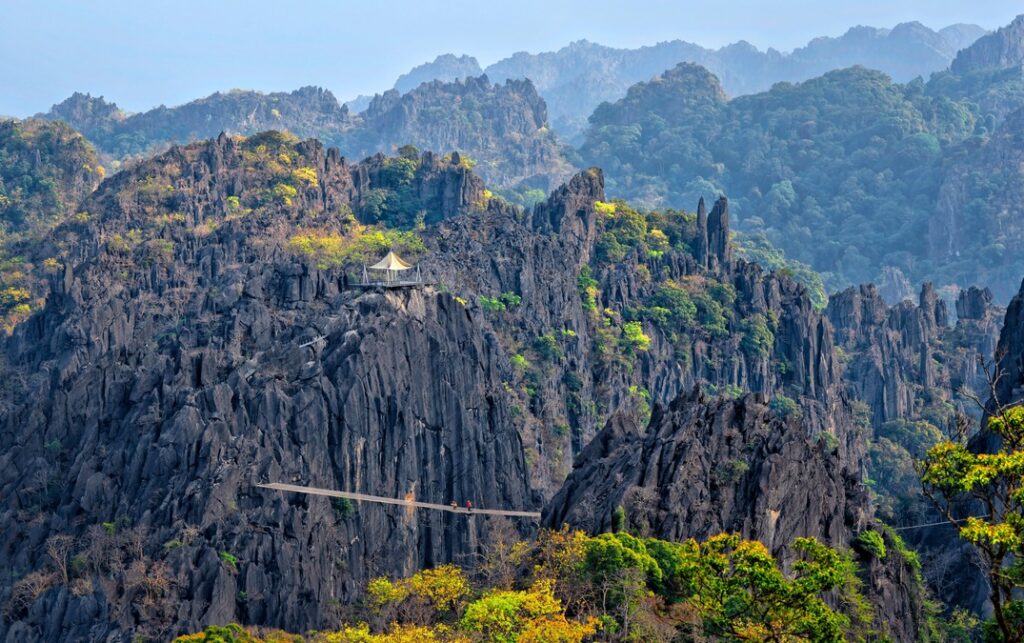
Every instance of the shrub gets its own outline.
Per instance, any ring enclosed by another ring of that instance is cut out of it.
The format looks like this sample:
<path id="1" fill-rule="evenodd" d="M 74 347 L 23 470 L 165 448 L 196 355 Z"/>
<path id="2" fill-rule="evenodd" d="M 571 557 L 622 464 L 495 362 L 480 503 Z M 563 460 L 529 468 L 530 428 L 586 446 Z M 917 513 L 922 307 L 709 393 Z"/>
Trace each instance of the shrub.
<path id="1" fill-rule="evenodd" d="M 643 333 L 642 322 L 636 321 L 626 322 L 623 326 L 623 338 L 627 348 L 631 351 L 643 352 L 649 349 L 651 342 L 650 337 Z"/>
<path id="2" fill-rule="evenodd" d="M 778 415 L 784 418 L 795 414 L 799 415 L 800 410 L 798 404 L 792 399 L 784 395 L 780 394 L 773 397 L 768 406 Z"/>
<path id="3" fill-rule="evenodd" d="M 589 265 L 584 265 L 581 270 L 577 280 L 577 288 L 582 300 L 584 310 L 591 311 L 596 310 L 597 306 L 596 302 L 598 293 L 598 281 L 592 277 L 591 270 Z"/>
<path id="4" fill-rule="evenodd" d="M 218 555 L 227 568 L 232 571 L 236 571 L 237 569 L 238 560 L 237 557 L 227 551 L 223 551 Z"/>
<path id="5" fill-rule="evenodd" d="M 593 619 L 583 623 L 571 621 L 566 618 L 560 601 L 554 596 L 552 580 L 539 580 L 530 589 L 522 591 L 507 590 L 490 592 L 468 605 L 460 623 L 461 628 L 479 634 L 480 639 L 497 643 L 513 643 L 517 641 L 561 641 L 567 643 L 579 642 L 596 632 L 596 623 Z"/>
<path id="6" fill-rule="evenodd" d="M 38 597 L 56 584 L 57 579 L 55 574 L 48 572 L 36 571 L 28 574 L 13 584 L 8 600 L 4 607 L 4 614 L 10 620 L 14 620 L 28 610 Z"/>
<path id="7" fill-rule="evenodd" d="M 277 183 L 272 190 L 272 194 L 275 200 L 280 203 L 287 206 L 292 205 L 292 199 L 297 196 L 298 190 L 294 187 L 286 183 Z"/>
<path id="8" fill-rule="evenodd" d="M 373 608 L 378 609 L 390 603 L 399 602 L 408 596 L 409 592 L 408 587 L 401 583 L 393 583 L 388 578 L 380 577 L 369 581 L 366 592 L 370 599 L 370 604 Z"/>
<path id="9" fill-rule="evenodd" d="M 660 314 L 652 318 L 652 320 L 660 320 L 667 325 L 668 321 L 678 325 L 692 325 L 696 319 L 697 313 L 697 307 L 687 290 L 672 281 L 659 286 L 651 302 L 654 307 L 667 311 L 667 318 L 662 318 Z"/>
<path id="10" fill-rule="evenodd" d="M 425 569 L 413 575 L 407 582 L 411 593 L 428 601 L 439 611 L 445 611 L 453 609 L 456 603 L 471 592 L 468 581 L 460 568 L 451 564 L 447 564 L 430 569 Z"/>
<path id="11" fill-rule="evenodd" d="M 314 188 L 319 187 L 317 172 L 313 167 L 301 167 L 293 170 L 291 174 L 293 180 L 300 185 Z"/>
<path id="12" fill-rule="evenodd" d="M 619 505 L 614 509 L 612 516 L 612 531 L 615 533 L 624 532 L 626 529 L 627 516 L 623 506 Z"/>
<path id="13" fill-rule="evenodd" d="M 163 550 L 168 553 L 174 550 L 183 546 L 182 540 L 177 539 L 172 539 L 165 542 L 163 546 Z"/>
<path id="14" fill-rule="evenodd" d="M 521 304 L 521 296 L 513 292 L 503 292 L 499 298 L 504 305 L 509 309 L 517 307 Z"/>
<path id="15" fill-rule="evenodd" d="M 336 498 L 338 497 L 332 499 L 332 506 L 337 517 L 342 520 L 348 519 L 355 514 L 355 505 L 349 498 Z"/>
<path id="16" fill-rule="evenodd" d="M 834 434 L 827 430 L 825 430 L 818 434 L 818 440 L 825 450 L 829 452 L 835 451 L 839 445 L 839 439 Z"/>
<path id="17" fill-rule="evenodd" d="M 597 258 L 603 263 L 609 264 L 622 262 L 625 257 L 628 248 L 622 244 L 614 233 L 610 232 L 605 232 L 600 237 L 595 247 Z"/>
<path id="18" fill-rule="evenodd" d="M 743 334 L 740 346 L 749 357 L 768 357 L 771 353 L 774 343 L 774 335 L 765 316 L 760 314 L 754 314 L 742 321 L 739 328 Z"/>
<path id="19" fill-rule="evenodd" d="M 416 233 L 359 226 L 346 236 L 333 232 L 312 230 L 293 235 L 285 245 L 285 249 L 292 254 L 312 258 L 319 269 L 323 270 L 354 264 L 368 264 L 390 249 L 408 258 L 417 256 L 426 250 L 422 240 Z"/>
<path id="20" fill-rule="evenodd" d="M 544 335 L 537 337 L 534 343 L 535 350 L 545 359 L 549 361 L 557 361 L 563 358 L 563 352 L 556 339 L 553 334 L 549 333 Z"/>
<path id="21" fill-rule="evenodd" d="M 869 554 L 878 560 L 884 560 L 887 554 L 884 538 L 879 532 L 871 530 L 867 530 L 862 532 L 856 537 L 855 546 L 859 549 Z"/>
<path id="22" fill-rule="evenodd" d="M 418 163 L 415 158 L 404 156 L 393 158 L 389 158 L 385 160 L 382 175 L 382 180 L 385 185 L 392 187 L 398 187 L 406 185 L 410 183 L 414 180 Z"/>
<path id="23" fill-rule="evenodd" d="M 724 338 L 729 335 L 727 324 L 729 316 L 731 316 L 731 307 L 727 307 L 711 292 L 704 291 L 694 294 L 693 300 L 697 310 L 697 318 L 703 328 L 714 337 Z"/>
<path id="24" fill-rule="evenodd" d="M 721 482 L 729 484 L 734 484 L 740 481 L 749 470 L 749 464 L 741 458 L 721 463 L 716 469 L 717 477 Z"/>
<path id="25" fill-rule="evenodd" d="M 478 304 L 487 312 L 502 312 L 506 310 L 506 306 L 502 301 L 497 298 L 484 296 L 482 295 L 478 297 Z"/>

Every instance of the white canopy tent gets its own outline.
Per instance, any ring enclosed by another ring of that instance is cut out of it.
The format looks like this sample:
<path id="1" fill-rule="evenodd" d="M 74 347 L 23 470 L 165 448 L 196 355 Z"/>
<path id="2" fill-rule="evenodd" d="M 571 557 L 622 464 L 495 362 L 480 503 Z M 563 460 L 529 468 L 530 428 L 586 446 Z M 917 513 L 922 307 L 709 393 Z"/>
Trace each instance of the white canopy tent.
<path id="1" fill-rule="evenodd" d="M 367 284 L 371 283 L 368 277 L 368 270 L 376 271 L 381 273 L 382 278 L 378 281 L 384 284 L 391 284 L 402 283 L 399 277 L 402 272 L 415 267 L 401 258 L 393 251 L 389 251 L 383 259 L 373 265 L 364 267 L 363 276 L 363 282 Z M 415 281 L 420 282 L 420 273 L 417 265 Z"/>

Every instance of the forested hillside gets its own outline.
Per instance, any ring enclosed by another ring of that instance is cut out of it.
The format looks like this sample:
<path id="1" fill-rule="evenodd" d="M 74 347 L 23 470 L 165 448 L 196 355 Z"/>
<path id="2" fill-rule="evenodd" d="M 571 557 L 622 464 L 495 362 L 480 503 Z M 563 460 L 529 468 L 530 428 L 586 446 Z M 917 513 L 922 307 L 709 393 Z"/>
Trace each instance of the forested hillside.
<path id="1" fill-rule="evenodd" d="M 127 114 L 115 104 L 98 97 L 77 93 L 38 117 L 64 121 L 82 133 L 101 151 L 118 161 L 128 157 L 143 157 L 165 150 L 168 146 L 216 136 L 221 132 L 248 135 L 271 129 L 287 129 L 299 136 L 318 136 L 332 141 L 350 126 L 348 109 L 341 106 L 330 92 L 317 87 L 306 87 L 289 93 L 265 93 L 242 90 L 221 92 L 175 107 L 162 106 L 138 114 Z"/>
<path id="2" fill-rule="evenodd" d="M 936 32 L 918 23 L 903 23 L 890 30 L 857 26 L 839 37 L 820 37 L 787 54 L 773 49 L 761 50 L 743 41 L 714 50 L 683 41 L 664 42 L 635 49 L 620 49 L 585 41 L 575 42 L 556 51 L 533 54 L 521 52 L 490 65 L 485 71 L 492 79 L 530 78 L 548 103 L 554 128 L 561 135 L 574 141 L 583 134 L 589 114 L 602 102 L 621 99 L 632 84 L 647 80 L 683 62 L 699 64 L 717 74 L 729 95 L 734 96 L 764 91 L 779 81 L 793 82 L 808 79 L 838 68 L 860 65 L 883 71 L 902 83 L 945 69 L 959 50 L 969 45 L 985 32 L 979 26 L 954 25 Z"/>
<path id="3" fill-rule="evenodd" d="M 373 98 L 364 112 L 354 116 L 326 90 L 309 86 L 290 93 L 264 93 L 238 90 L 216 94 L 174 108 L 162 107 L 130 116 L 104 99 L 76 93 L 40 117 L 63 121 L 80 130 L 116 166 L 126 159 L 138 160 L 167 149 L 172 144 L 214 137 L 221 133 L 249 135 L 272 129 L 284 130 L 301 137 L 313 137 L 340 148 L 345 157 L 357 161 L 378 152 L 393 154 L 402 146 L 411 145 L 444 153 L 460 152 L 495 189 L 540 190 L 534 201 L 567 177 L 573 170 L 554 134 L 549 130 L 546 106 L 529 81 L 514 81 L 493 85 L 485 76 L 416 85 L 404 95 L 395 89 Z"/>
<path id="4" fill-rule="evenodd" d="M 740 43 L 714 51 L 676 41 L 630 51 L 579 42 L 555 53 L 514 55 L 481 74 L 476 58 L 447 55 L 413 69 L 355 113 L 320 87 L 270 94 L 237 90 L 131 115 L 104 99 L 77 93 L 38 119 L 0 119 L 0 588 L 0 640 L 357 643 L 728 641 L 951 643 L 1024 640 L 1024 464 L 1024 120 L 1024 16 L 990 35 L 963 24 L 935 32 L 913 22 L 888 30 L 858 28 L 785 55 Z M 572 150 L 556 134 L 604 98 L 591 115 L 581 147 Z M 402 271 L 375 272 L 382 256 Z"/>
<path id="5" fill-rule="evenodd" d="M 77 206 L 103 179 L 106 173 L 91 145 L 79 134 L 65 124 L 34 120 L 0 120 L 0 327 L 6 333 L 41 306 L 47 279 L 63 266 L 51 255 L 38 250 L 45 247 L 55 252 L 47 235 L 53 227 L 73 217 L 81 218 L 89 216 L 77 210 Z"/>
<path id="6" fill-rule="evenodd" d="M 741 230 L 763 234 L 791 257 L 822 271 L 828 289 L 880 279 L 895 268 L 912 281 L 935 280 L 941 287 L 984 283 L 1004 302 L 1015 290 L 1015 278 L 1024 268 L 1016 254 L 1004 250 L 1017 244 L 1024 232 L 1013 213 L 1020 184 L 1014 137 L 1019 129 L 1021 67 L 999 68 L 1006 60 L 998 59 L 972 77 L 943 73 L 930 82 L 895 83 L 885 74 L 856 66 L 798 84 L 780 84 L 763 93 L 728 99 L 714 75 L 700 67 L 682 64 L 648 83 L 636 84 L 623 99 L 596 109 L 580 153 L 585 161 L 606 168 L 610 192 L 650 205 L 682 205 L 702 195 L 730 194 Z M 966 59 L 979 57 L 970 49 L 961 54 Z"/>
<path id="7" fill-rule="evenodd" d="M 3 339 L 3 498 L 0 525 L 12 546 L 0 552 L 7 568 L 23 570 L 3 586 L 7 635 L 60 639 L 135 632 L 158 638 L 211 623 L 239 620 L 300 630 L 336 624 L 377 574 L 399 576 L 478 555 L 503 527 L 487 521 L 467 530 L 458 517 L 433 514 L 394 524 L 387 508 L 294 501 L 251 486 L 261 477 L 400 496 L 413 484 L 416 496 L 432 502 L 538 509 L 559 489 L 577 455 L 604 429 L 629 421 L 684 442 L 695 439 L 688 416 L 666 418 L 656 410 L 671 402 L 702 408 L 714 426 L 734 426 L 756 443 L 763 430 L 785 441 L 715 464 L 715 489 L 736 508 L 684 532 L 653 520 L 637 534 L 646 538 L 706 538 L 717 529 L 767 539 L 763 525 L 746 524 L 742 516 L 762 506 L 783 516 L 765 559 L 796 560 L 795 538 L 809 537 L 844 551 L 873 518 L 872 499 L 857 482 L 867 454 L 866 434 L 856 425 L 829 325 L 803 285 L 732 257 L 727 199 L 695 211 L 643 211 L 606 199 L 600 170 L 582 172 L 529 212 L 493 197 L 459 158 L 412 152 L 351 165 L 319 143 L 268 133 L 181 146 L 117 174 L 77 205 L 90 216 L 67 219 L 50 233 L 55 243 L 25 247 L 31 263 L 56 262 L 40 307 Z M 865 561 L 855 573 L 868 580 L 866 621 L 907 638 L 924 624 L 916 581 L 900 580 L 898 558 L 879 566 Z M 347 277 L 390 247 L 420 265 L 436 286 L 383 293 L 346 290 Z M 814 476 L 822 490 L 822 520 L 803 521 L 804 511 L 750 485 L 766 461 L 781 481 Z M 47 552 L 51 545 L 82 561 L 61 572 Z M 726 399 L 687 398 L 694 387 Z M 642 494 L 624 504 L 640 517 Z M 597 524 L 578 517 L 569 522 L 591 532 Z M 321 600 L 302 598 L 312 584 Z"/>

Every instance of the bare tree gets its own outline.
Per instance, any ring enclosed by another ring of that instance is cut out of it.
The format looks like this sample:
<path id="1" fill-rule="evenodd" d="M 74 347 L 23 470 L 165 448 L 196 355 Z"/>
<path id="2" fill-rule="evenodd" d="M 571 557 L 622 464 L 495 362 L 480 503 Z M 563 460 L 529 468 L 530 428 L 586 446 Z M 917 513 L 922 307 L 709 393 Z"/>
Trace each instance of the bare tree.
<path id="1" fill-rule="evenodd" d="M 75 542 L 73 537 L 67 534 L 58 534 L 47 539 L 46 544 L 46 551 L 57 571 L 63 584 L 68 585 L 69 581 L 68 566 L 69 556 Z"/>
<path id="2" fill-rule="evenodd" d="M 145 556 L 144 548 L 148 534 L 148 530 L 140 525 L 124 531 L 123 539 L 131 560 L 142 560 Z"/>
<path id="3" fill-rule="evenodd" d="M 13 585 L 10 596 L 4 607 L 4 615 L 9 619 L 15 619 L 27 610 L 41 594 L 53 586 L 55 579 L 54 574 L 50 572 L 36 571 L 28 574 Z"/>
<path id="4" fill-rule="evenodd" d="M 488 538 L 482 546 L 476 570 L 485 586 L 503 589 L 511 589 L 518 575 L 519 569 L 528 552 L 528 547 L 521 540 L 512 522 L 505 517 L 489 518 Z"/>

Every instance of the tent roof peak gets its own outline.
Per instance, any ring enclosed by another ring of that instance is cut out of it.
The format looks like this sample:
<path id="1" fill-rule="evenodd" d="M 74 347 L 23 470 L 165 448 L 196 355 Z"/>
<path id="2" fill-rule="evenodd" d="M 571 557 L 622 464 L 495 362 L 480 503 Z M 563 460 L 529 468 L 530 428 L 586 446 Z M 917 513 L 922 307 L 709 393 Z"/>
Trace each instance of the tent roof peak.
<path id="1" fill-rule="evenodd" d="M 385 257 L 375 264 L 368 266 L 369 269 L 378 270 L 406 270 L 412 268 L 412 265 L 401 258 L 393 251 L 389 251 Z"/>

